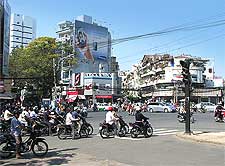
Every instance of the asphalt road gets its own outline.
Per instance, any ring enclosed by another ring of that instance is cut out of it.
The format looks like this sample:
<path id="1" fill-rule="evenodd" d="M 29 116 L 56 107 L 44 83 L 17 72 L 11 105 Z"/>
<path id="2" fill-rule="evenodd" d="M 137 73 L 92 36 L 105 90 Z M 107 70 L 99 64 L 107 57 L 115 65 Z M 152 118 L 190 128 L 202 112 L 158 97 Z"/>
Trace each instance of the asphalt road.
<path id="1" fill-rule="evenodd" d="M 99 160 L 112 160 L 129 165 L 142 166 L 219 166 L 225 166 L 225 148 L 221 146 L 207 144 L 188 141 L 178 139 L 175 135 L 175 133 L 184 131 L 184 124 L 178 122 L 176 118 L 177 114 L 175 113 L 145 113 L 145 115 L 149 117 L 155 131 L 151 138 L 145 138 L 133 139 L 129 137 L 121 138 L 102 139 L 98 134 L 99 123 L 103 121 L 105 117 L 105 112 L 90 112 L 87 120 L 95 127 L 94 135 L 89 138 L 87 138 L 76 140 L 60 140 L 56 137 L 46 137 L 50 148 L 49 155 L 63 156 L 67 156 L 67 160 L 71 160 L 76 153 L 88 154 L 94 156 Z M 218 123 L 214 122 L 213 115 L 212 113 L 199 113 L 194 115 L 197 121 L 190 126 L 193 131 L 224 131 L 225 127 L 225 123 Z M 126 122 L 134 122 L 134 116 L 129 116 L 126 112 L 121 113 Z M 60 165 L 67 162 L 54 161 L 48 165 Z M 9 164 L 12 161 L 8 160 Z"/>

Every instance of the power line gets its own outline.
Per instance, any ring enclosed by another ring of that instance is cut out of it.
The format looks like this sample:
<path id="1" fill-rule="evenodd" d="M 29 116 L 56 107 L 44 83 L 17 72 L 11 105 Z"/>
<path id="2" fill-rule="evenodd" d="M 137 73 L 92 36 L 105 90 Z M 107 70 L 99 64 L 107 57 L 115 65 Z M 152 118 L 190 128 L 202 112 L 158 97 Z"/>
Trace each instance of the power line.
<path id="1" fill-rule="evenodd" d="M 165 54 L 172 51 L 179 50 L 183 48 L 189 47 L 201 44 L 205 42 L 206 42 L 220 38 L 225 36 L 225 34 L 220 34 L 222 35 L 218 35 L 207 39 L 196 42 L 189 44 L 185 45 L 181 47 L 169 50 L 164 52 L 158 53 L 159 54 Z M 140 59 L 139 57 L 138 59 L 128 60 L 127 62 L 127 60 L 119 64 L 123 64 L 129 62 L 135 61 Z"/>
<path id="2" fill-rule="evenodd" d="M 174 26 L 176 27 L 167 28 L 163 30 L 150 33 L 139 35 L 123 38 L 115 39 L 110 42 L 112 43 L 109 43 L 109 41 L 98 42 L 98 46 L 99 45 L 101 46 L 97 48 L 99 49 L 101 48 L 108 47 L 110 45 L 114 45 L 129 41 L 133 40 L 146 38 L 158 36 L 164 35 L 175 32 L 180 31 L 190 31 L 202 29 L 206 29 L 219 26 L 225 25 L 225 20 L 223 19 L 221 20 L 219 20 L 211 22 L 203 23 L 184 27 Z M 93 49 L 93 42 L 88 44 L 90 49 Z"/>

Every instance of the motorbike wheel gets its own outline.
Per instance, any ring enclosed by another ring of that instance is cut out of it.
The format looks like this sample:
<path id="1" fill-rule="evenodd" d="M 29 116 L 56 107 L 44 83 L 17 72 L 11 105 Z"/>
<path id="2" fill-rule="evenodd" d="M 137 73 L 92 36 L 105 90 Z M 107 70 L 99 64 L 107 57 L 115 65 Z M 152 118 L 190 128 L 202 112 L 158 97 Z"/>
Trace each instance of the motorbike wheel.
<path id="1" fill-rule="evenodd" d="M 124 126 L 122 127 L 121 128 L 119 132 L 118 133 L 119 138 L 120 137 L 124 137 L 126 134 L 126 127 Z"/>
<path id="2" fill-rule="evenodd" d="M 42 157 L 46 155 L 48 151 L 48 145 L 45 141 L 41 140 L 39 141 L 37 141 L 33 143 L 31 148 L 33 153 L 34 153 L 34 155 L 38 157 Z"/>
<path id="3" fill-rule="evenodd" d="M 144 136 L 148 137 L 151 137 L 153 134 L 153 128 L 150 126 L 148 126 L 147 129 L 147 134 Z"/>
<path id="4" fill-rule="evenodd" d="M 109 137 L 108 132 L 106 128 L 104 128 L 99 131 L 100 132 L 100 136 L 104 139 Z"/>
<path id="5" fill-rule="evenodd" d="M 88 135 L 92 135 L 93 133 L 93 128 L 89 123 L 87 126 L 88 131 Z"/>
<path id="6" fill-rule="evenodd" d="M 60 140 L 66 139 L 67 137 L 66 133 L 66 131 L 67 133 L 66 128 L 59 128 L 57 135 Z"/>
<path id="7" fill-rule="evenodd" d="M 5 158 L 9 158 L 13 153 L 9 151 L 8 150 L 9 146 L 8 148 L 9 143 L 7 142 L 3 142 L 1 143 L 0 144 L 0 157 L 4 159 Z"/>
<path id="8" fill-rule="evenodd" d="M 81 138 L 87 138 L 88 136 L 88 128 L 84 126 L 82 126 L 80 130 L 79 134 Z"/>
<path id="9" fill-rule="evenodd" d="M 133 138 L 137 138 L 138 135 L 140 135 L 140 131 L 141 132 L 139 128 L 138 127 L 134 127 L 132 128 L 130 134 L 131 132 L 131 137 Z"/>
<path id="10" fill-rule="evenodd" d="M 124 126 L 126 130 L 125 129 L 127 135 L 129 132 L 129 127 L 130 126 L 126 125 Z"/>

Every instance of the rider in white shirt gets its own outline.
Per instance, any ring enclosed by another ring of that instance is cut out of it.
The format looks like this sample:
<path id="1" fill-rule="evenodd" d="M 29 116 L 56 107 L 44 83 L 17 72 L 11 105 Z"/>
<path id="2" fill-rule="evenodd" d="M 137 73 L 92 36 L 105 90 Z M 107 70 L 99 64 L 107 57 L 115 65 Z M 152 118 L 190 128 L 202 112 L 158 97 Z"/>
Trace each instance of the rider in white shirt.
<path id="1" fill-rule="evenodd" d="M 106 123 L 109 124 L 114 130 L 116 136 L 117 134 L 117 127 L 115 123 L 115 122 L 119 119 L 115 117 L 113 111 L 113 107 L 111 106 L 108 107 L 108 112 L 106 114 Z"/>
<path id="2" fill-rule="evenodd" d="M 80 128 L 78 123 L 80 122 L 77 122 L 81 119 L 77 118 L 73 118 L 71 111 L 72 113 L 72 109 L 68 107 L 67 109 L 66 120 L 66 125 L 70 125 L 72 129 L 72 139 L 76 138 L 75 137 L 75 128 L 79 129 L 78 130 L 79 133 Z"/>
<path id="3" fill-rule="evenodd" d="M 27 118 L 28 120 L 30 117 L 29 113 L 25 108 L 20 115 L 18 119 L 18 120 L 26 126 L 28 126 Z"/>
<path id="4" fill-rule="evenodd" d="M 7 108 L 4 113 L 4 119 L 5 121 L 9 121 L 13 116 L 13 115 Z"/>

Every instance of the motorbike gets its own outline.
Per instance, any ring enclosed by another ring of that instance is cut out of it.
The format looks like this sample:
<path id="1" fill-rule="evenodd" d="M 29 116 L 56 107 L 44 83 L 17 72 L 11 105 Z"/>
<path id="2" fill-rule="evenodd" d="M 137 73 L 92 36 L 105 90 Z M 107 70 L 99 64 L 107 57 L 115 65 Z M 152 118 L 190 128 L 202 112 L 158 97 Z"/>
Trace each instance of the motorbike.
<path id="1" fill-rule="evenodd" d="M 114 129 L 110 124 L 106 123 L 106 121 L 104 121 L 104 122 L 99 124 L 99 131 L 100 135 L 103 139 L 108 138 L 112 136 L 115 136 L 116 134 L 114 130 Z"/>
<path id="2" fill-rule="evenodd" d="M 70 125 L 60 124 L 57 127 L 57 134 L 58 138 L 62 140 L 63 139 L 65 139 L 69 137 L 72 137 L 73 133 L 72 135 L 72 129 Z M 82 123 L 81 128 L 80 126 L 80 130 L 79 132 L 77 127 L 75 127 L 75 134 L 74 132 L 75 139 L 82 138 L 87 138 L 90 133 L 92 134 L 93 132 L 94 131 L 89 128 L 87 124 Z"/>
<path id="3" fill-rule="evenodd" d="M 225 110 L 223 111 L 216 111 L 215 113 L 215 117 L 214 115 L 215 119 L 215 122 L 225 122 Z"/>
<path id="4" fill-rule="evenodd" d="M 10 124 L 3 119 L 0 119 L 0 133 L 10 133 Z"/>
<path id="5" fill-rule="evenodd" d="M 179 113 L 178 112 L 177 119 L 180 123 L 185 123 L 186 121 L 186 113 L 183 114 Z M 193 112 L 191 112 L 190 115 L 190 122 L 193 123 L 196 121 L 194 117 L 193 116 Z"/>
<path id="6" fill-rule="evenodd" d="M 118 136 L 123 137 L 127 134 L 129 133 L 129 127 L 127 123 L 123 120 L 122 116 L 118 116 L 117 118 L 118 118 L 119 125 Z"/>
<path id="7" fill-rule="evenodd" d="M 41 138 L 39 137 L 40 133 L 35 133 L 37 132 L 32 131 L 32 129 L 28 128 L 29 136 L 26 140 L 22 142 L 20 152 L 23 153 L 27 152 L 32 151 L 34 155 L 38 157 L 42 157 L 46 155 L 48 151 L 48 144 L 46 143 L 44 138 Z M 0 157 L 3 158 L 8 158 L 13 155 L 16 151 L 16 142 L 14 137 L 10 134 L 2 134 L 0 138 Z"/>
<path id="8" fill-rule="evenodd" d="M 144 135 L 146 137 L 151 137 L 153 134 L 153 129 L 150 122 L 147 120 L 146 120 L 143 122 L 145 127 L 146 127 L 147 132 L 145 134 L 144 131 L 143 127 L 140 127 L 137 122 L 133 123 L 129 123 L 129 124 L 131 128 L 130 133 L 131 133 L 131 137 L 134 138 L 136 138 L 140 135 Z"/>
<path id="9" fill-rule="evenodd" d="M 93 128 L 91 124 L 87 122 L 85 118 L 84 117 L 80 117 L 82 121 L 82 125 L 84 126 L 85 129 L 86 127 L 88 135 L 92 135 L 93 133 Z"/>

